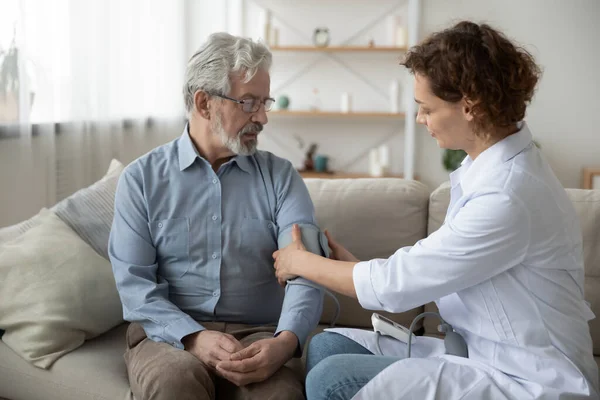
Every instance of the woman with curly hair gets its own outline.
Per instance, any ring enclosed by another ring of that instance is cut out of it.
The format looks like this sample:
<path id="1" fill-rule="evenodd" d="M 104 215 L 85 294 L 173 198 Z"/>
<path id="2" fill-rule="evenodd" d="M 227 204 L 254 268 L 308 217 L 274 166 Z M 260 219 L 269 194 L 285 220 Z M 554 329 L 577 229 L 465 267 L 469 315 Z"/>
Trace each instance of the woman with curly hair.
<path id="1" fill-rule="evenodd" d="M 434 34 L 408 52 L 403 64 L 415 77 L 415 100 L 419 106 L 417 119 L 443 149 L 463 149 L 467 154 L 460 168 L 451 174 L 451 199 L 443 227 L 413 246 L 401 248 L 389 258 L 360 261 L 328 235 L 333 261 L 305 251 L 298 227 L 294 228 L 294 242 L 274 254 L 276 273 L 281 283 L 300 276 L 342 294 L 355 297 L 365 309 L 402 312 L 436 300 L 447 340 L 422 337 L 412 337 L 412 355 L 407 344 L 368 331 L 341 329 L 316 335 L 307 348 L 307 399 L 519 399 L 598 399 L 598 371 L 593 357 L 588 322 L 594 316 L 584 298 L 584 274 L 581 233 L 577 216 L 564 190 L 532 140 L 532 135 L 523 118 L 541 73 L 530 54 L 487 25 L 462 22 L 449 29 Z"/>

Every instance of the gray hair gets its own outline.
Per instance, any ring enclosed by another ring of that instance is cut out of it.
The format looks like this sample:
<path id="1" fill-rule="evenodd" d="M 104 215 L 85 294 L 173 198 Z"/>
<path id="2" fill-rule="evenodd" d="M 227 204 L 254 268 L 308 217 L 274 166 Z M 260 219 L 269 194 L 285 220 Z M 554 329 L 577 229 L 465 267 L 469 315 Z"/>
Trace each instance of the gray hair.
<path id="1" fill-rule="evenodd" d="M 255 42 L 251 39 L 234 36 L 227 33 L 214 33 L 209 36 L 207 40 L 190 59 L 187 65 L 183 90 L 186 112 L 189 118 L 194 108 L 194 94 L 200 90 L 210 93 L 228 94 L 230 90 L 230 74 L 235 73 L 244 73 L 243 82 L 247 83 L 252 79 L 260 68 L 269 70 L 272 63 L 272 55 L 267 46 L 259 42 Z"/>

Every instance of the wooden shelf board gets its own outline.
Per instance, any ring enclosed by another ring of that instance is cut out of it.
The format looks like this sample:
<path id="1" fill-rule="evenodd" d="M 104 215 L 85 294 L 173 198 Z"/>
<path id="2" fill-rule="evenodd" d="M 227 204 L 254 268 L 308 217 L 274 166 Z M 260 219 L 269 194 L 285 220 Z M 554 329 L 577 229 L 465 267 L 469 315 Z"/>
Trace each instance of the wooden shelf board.
<path id="1" fill-rule="evenodd" d="M 330 179 L 348 179 L 371 178 L 398 178 L 403 179 L 403 174 L 390 174 L 378 177 L 372 176 L 366 173 L 359 173 L 337 172 L 333 172 L 329 173 L 327 172 L 305 171 L 299 171 L 300 175 L 304 178 Z"/>
<path id="2" fill-rule="evenodd" d="M 375 46 L 373 47 L 363 46 L 329 46 L 325 47 L 305 46 L 275 46 L 270 48 L 271 51 L 304 52 L 404 52 L 408 49 L 404 47 Z"/>
<path id="3" fill-rule="evenodd" d="M 595 168 L 591 167 L 586 167 L 584 168 L 583 169 L 583 177 L 582 188 L 585 189 L 600 189 L 593 186 L 594 178 L 600 176 L 600 167 Z"/>
<path id="4" fill-rule="evenodd" d="M 404 113 L 371 112 L 355 112 L 345 113 L 334 111 L 322 111 L 300 110 L 293 110 L 289 111 L 279 110 L 270 111 L 268 115 L 290 117 L 323 117 L 346 118 L 404 118 Z"/>

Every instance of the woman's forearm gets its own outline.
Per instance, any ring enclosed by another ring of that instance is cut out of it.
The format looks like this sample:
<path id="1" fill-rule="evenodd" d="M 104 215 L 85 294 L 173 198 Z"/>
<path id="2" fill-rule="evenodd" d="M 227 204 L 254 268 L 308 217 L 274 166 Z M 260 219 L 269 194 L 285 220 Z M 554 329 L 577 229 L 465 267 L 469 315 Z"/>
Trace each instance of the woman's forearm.
<path id="1" fill-rule="evenodd" d="M 358 263 L 332 260 L 310 253 L 305 253 L 306 259 L 302 260 L 301 265 L 295 273 L 300 276 L 306 279 L 338 293 L 355 298 L 357 298 L 356 292 L 353 280 L 353 268 Z"/>

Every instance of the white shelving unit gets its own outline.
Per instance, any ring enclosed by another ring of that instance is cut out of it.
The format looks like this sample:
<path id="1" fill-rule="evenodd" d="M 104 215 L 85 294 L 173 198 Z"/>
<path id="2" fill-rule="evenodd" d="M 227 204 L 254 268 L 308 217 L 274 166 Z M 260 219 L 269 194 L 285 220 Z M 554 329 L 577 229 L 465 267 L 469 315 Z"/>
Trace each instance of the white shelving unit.
<path id="1" fill-rule="evenodd" d="M 328 58 L 347 71 L 357 79 L 380 95 L 386 98 L 387 94 L 374 84 L 370 78 L 356 71 L 350 64 L 348 60 L 348 54 L 360 53 L 379 54 L 386 59 L 390 55 L 396 55 L 400 57 L 408 47 L 415 45 L 418 41 L 420 10 L 420 0 L 406 0 L 394 2 L 388 9 L 382 11 L 379 17 L 370 21 L 339 44 L 323 47 L 316 47 L 311 44 L 275 45 L 271 47 L 276 62 L 281 53 L 317 54 L 317 56 L 309 65 L 301 67 L 271 92 L 280 93 L 284 88 L 301 79 L 303 75 L 324 58 Z M 351 119 L 352 123 L 364 121 L 373 121 L 403 125 L 403 136 L 400 129 L 392 131 L 393 137 L 403 139 L 404 156 L 402 176 L 406 179 L 415 179 L 415 127 L 416 106 L 413 99 L 414 95 L 412 85 L 406 85 L 403 89 L 403 103 L 406 109 L 401 112 L 393 113 L 387 110 L 377 111 L 356 111 L 345 113 L 333 110 L 323 110 L 315 111 L 299 109 L 292 109 L 288 111 L 272 111 L 269 115 L 269 119 L 280 121 L 304 119 L 309 119 L 313 122 L 326 119 L 333 121 L 346 121 Z M 355 39 L 379 24 L 401 6 L 406 8 L 407 47 L 374 46 L 363 46 L 352 44 Z M 239 34 L 248 36 L 246 30 L 245 13 L 250 2 L 266 10 L 261 0 L 229 0 L 235 2 L 236 8 L 241 10 L 241 15 L 237 19 L 242 21 Z M 279 15 L 271 14 L 284 29 L 290 29 L 299 37 L 303 38 L 302 42 L 311 43 L 311 38 L 296 28 Z M 347 174 L 344 170 L 337 173 L 349 176 L 363 176 L 360 174 Z M 359 158 L 367 156 L 368 151 L 360 153 Z"/>
<path id="2" fill-rule="evenodd" d="M 305 110 L 301 111 L 297 110 L 293 110 L 289 111 L 285 110 L 277 110 L 269 112 L 269 117 L 282 118 L 302 118 L 306 117 L 313 118 L 340 118 L 347 119 L 351 118 L 356 119 L 370 119 L 374 118 L 383 119 L 389 119 L 398 120 L 404 118 L 404 113 L 366 112 L 355 111 L 346 113 L 334 111 L 315 111 Z"/>

